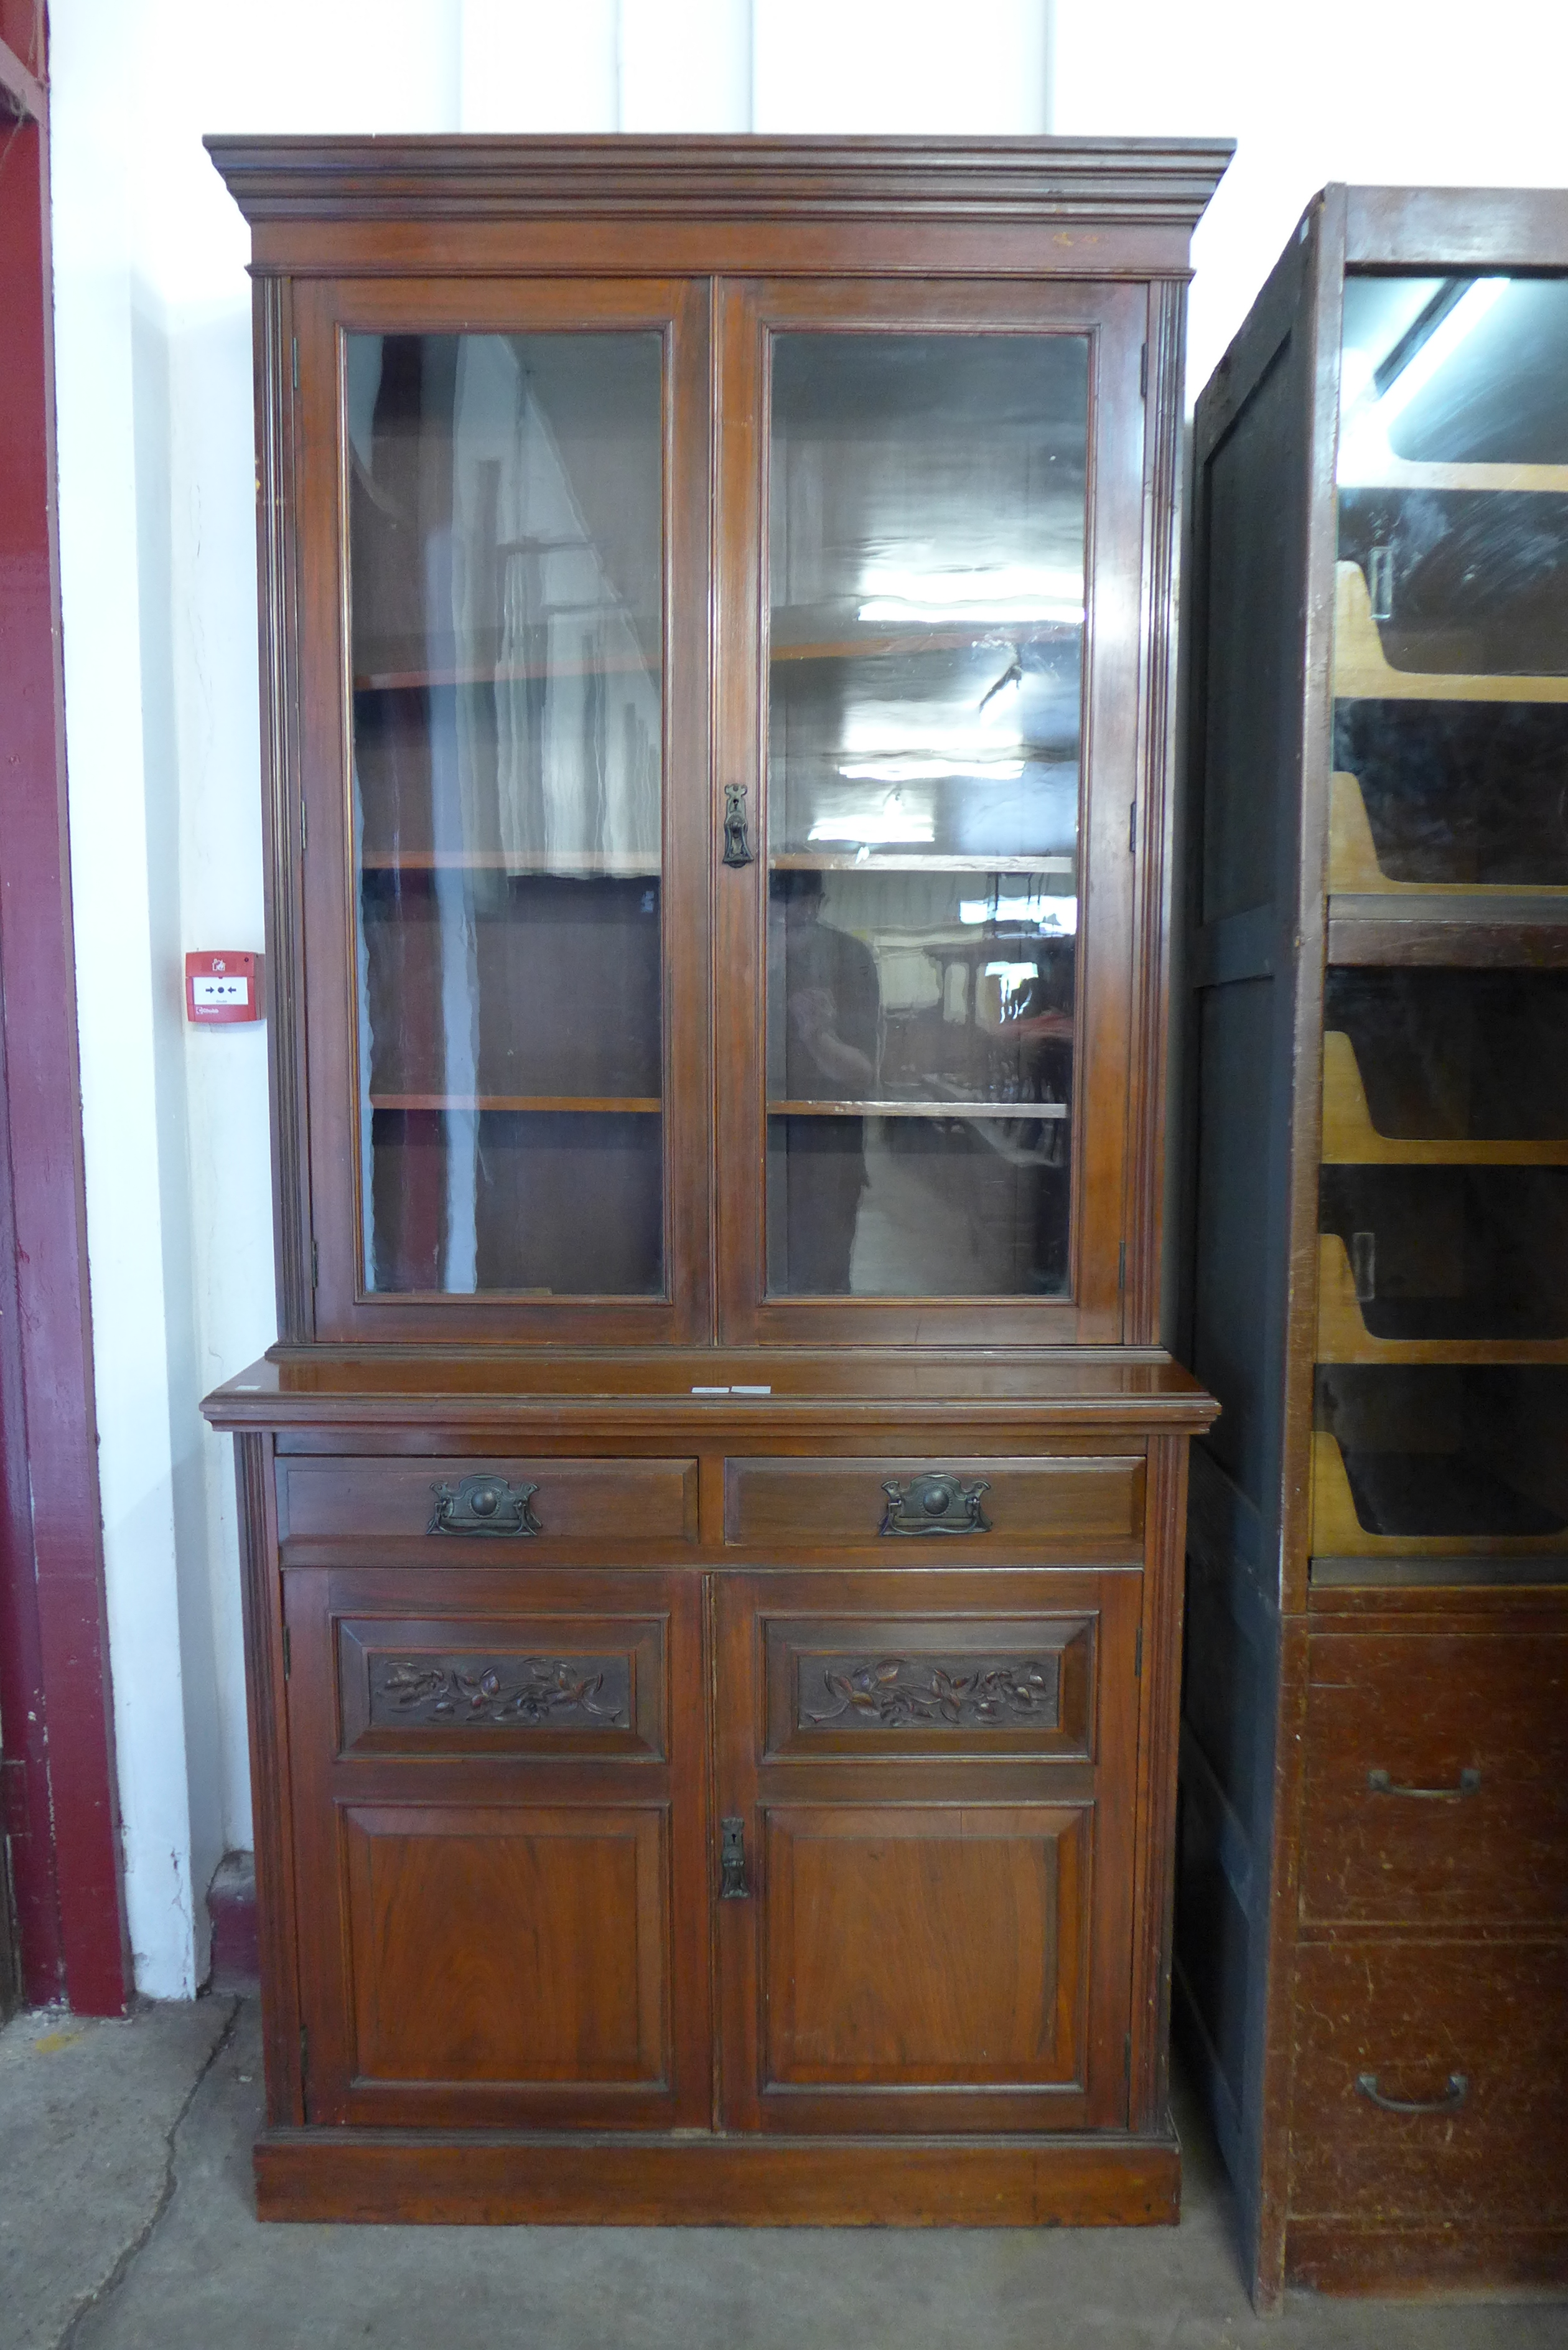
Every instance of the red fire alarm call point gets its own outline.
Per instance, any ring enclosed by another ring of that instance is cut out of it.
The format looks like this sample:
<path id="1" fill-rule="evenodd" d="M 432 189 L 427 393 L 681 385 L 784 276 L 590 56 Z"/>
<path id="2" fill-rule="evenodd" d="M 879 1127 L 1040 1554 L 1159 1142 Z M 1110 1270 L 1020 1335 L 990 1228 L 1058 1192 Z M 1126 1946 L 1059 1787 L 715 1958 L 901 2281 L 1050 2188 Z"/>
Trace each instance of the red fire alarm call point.
<path id="1" fill-rule="evenodd" d="M 187 952 L 185 959 L 185 986 L 188 1020 L 199 1025 L 223 1024 L 254 1022 L 260 1019 L 264 957 L 260 954 L 234 950 Z"/>

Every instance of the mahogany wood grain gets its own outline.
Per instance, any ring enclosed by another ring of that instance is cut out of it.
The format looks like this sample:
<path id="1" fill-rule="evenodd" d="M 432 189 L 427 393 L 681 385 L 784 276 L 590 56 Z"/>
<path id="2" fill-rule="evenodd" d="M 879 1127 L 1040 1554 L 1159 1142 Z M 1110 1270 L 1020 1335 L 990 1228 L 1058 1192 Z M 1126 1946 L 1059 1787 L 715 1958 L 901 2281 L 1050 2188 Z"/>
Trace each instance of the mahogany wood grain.
<path id="1" fill-rule="evenodd" d="M 1490 1934 L 1508 1927 L 1568 1924 L 1568 1631 L 1546 1640 L 1507 1628 L 1492 1634 L 1318 1634 L 1310 1642 L 1300 1900 L 1303 1929 L 1407 1923 L 1468 1925 Z M 1466 1773 L 1479 1774 L 1474 1793 L 1461 1792 Z M 1369 1784 L 1373 1773 L 1386 1775 L 1386 1789 Z"/>
<path id="2" fill-rule="evenodd" d="M 516 2224 L 929 2226 L 1175 2225 L 1179 2218 L 1179 2152 L 1173 2136 L 1094 2134 L 979 2139 L 698 2137 L 680 2139 L 594 2136 L 453 2137 L 348 2129 L 318 2133 L 270 2129 L 255 2146 L 258 2218 L 280 2220 Z"/>
<path id="3" fill-rule="evenodd" d="M 1007 1551 L 1034 1558 L 1064 1543 L 1085 1542 L 1137 1555 L 1142 1532 L 1144 1462 L 1133 1458 L 1048 1461 L 934 1453 L 923 1458 L 891 1455 L 856 1461 L 791 1460 L 732 1457 L 726 1461 L 725 1536 L 730 1544 L 769 1550 L 823 1544 L 857 1548 L 873 1546 L 908 1555 L 933 1554 L 998 1557 Z M 889 1508 L 888 1482 L 910 1488 L 935 1470 L 968 1484 L 985 1482 L 978 1500 L 990 1531 L 967 1531 L 961 1515 L 952 1530 L 898 1536 L 881 1531 Z"/>
<path id="4" fill-rule="evenodd" d="M 352 2089 L 411 2083 L 496 2089 L 549 2085 L 566 2092 L 598 2083 L 663 2086 L 668 2070 L 667 1812 L 608 1804 L 564 1806 L 515 1801 L 508 1805 L 344 1804 L 340 1817 L 352 1981 Z"/>
<path id="5" fill-rule="evenodd" d="M 286 1688 L 287 1656 L 283 1626 L 281 1580 L 276 1570 L 275 1488 L 269 1440 L 254 1430 L 236 1436 L 235 1455 L 250 1766 L 252 1777 L 262 2022 L 269 2125 L 300 2125 L 306 2120 L 300 2064 L 302 2043 L 292 1775 Z"/>
<path id="6" fill-rule="evenodd" d="M 427 1538 L 442 1556 L 489 1553 L 498 1542 L 519 1555 L 543 1552 L 557 1542 L 611 1540 L 627 1544 L 691 1542 L 698 1535 L 696 1461 L 543 1459 L 465 1455 L 453 1458 L 424 1457 L 416 1461 L 347 1459 L 279 1463 L 279 1533 L 283 1543 L 361 1540 L 385 1536 Z M 430 1534 L 437 1487 L 488 1473 L 514 1487 L 532 1487 L 527 1505 L 540 1532 L 511 1538 L 481 1529 Z"/>
<path id="7" fill-rule="evenodd" d="M 766 1896 L 761 2094 L 782 2090 L 1079 2087 L 1085 2063 L 1080 2033 L 1090 1809 L 1056 1805 L 810 1804 L 779 1799 L 764 1808 L 760 1867 Z"/>

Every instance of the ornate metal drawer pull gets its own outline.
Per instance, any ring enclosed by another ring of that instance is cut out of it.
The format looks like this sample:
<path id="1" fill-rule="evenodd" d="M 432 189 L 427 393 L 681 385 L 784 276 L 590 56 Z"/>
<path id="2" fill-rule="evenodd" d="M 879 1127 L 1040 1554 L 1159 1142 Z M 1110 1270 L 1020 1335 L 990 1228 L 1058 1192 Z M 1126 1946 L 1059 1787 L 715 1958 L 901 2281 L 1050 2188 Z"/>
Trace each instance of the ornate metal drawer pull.
<path id="1" fill-rule="evenodd" d="M 744 867 L 754 861 L 747 832 L 746 805 L 747 788 L 741 785 L 728 785 L 724 789 L 723 847 L 722 861 L 726 867 Z"/>
<path id="2" fill-rule="evenodd" d="M 1449 2074 L 1443 2095 L 1429 2100 L 1401 2100 L 1389 2097 L 1379 2091 L 1376 2074 L 1364 2072 L 1356 2075 L 1355 2090 L 1382 2110 L 1399 2115 L 1420 2115 L 1458 2110 L 1466 2101 L 1469 2086 L 1468 2074 L 1457 2072 Z"/>
<path id="3" fill-rule="evenodd" d="M 878 1531 L 881 1535 L 962 1535 L 991 1531 L 991 1523 L 982 1511 L 981 1497 L 989 1488 L 989 1480 L 978 1479 L 966 1483 L 951 1472 L 929 1472 L 908 1482 L 884 1481 L 883 1491 L 888 1498 Z"/>
<path id="4" fill-rule="evenodd" d="M 544 1531 L 529 1504 L 538 1487 L 532 1483 L 513 1483 L 498 1476 L 482 1474 L 463 1478 L 455 1485 L 434 1483 L 431 1489 L 437 1500 L 426 1534 L 461 1534 L 514 1537 L 537 1535 Z"/>
<path id="5" fill-rule="evenodd" d="M 727 1816 L 721 1821 L 721 1898 L 727 1900 L 750 1898 L 750 1888 L 746 1875 L 743 1817 Z"/>
<path id="6" fill-rule="evenodd" d="M 1460 1771 L 1458 1784 L 1452 1787 L 1424 1787 L 1394 1783 L 1388 1772 L 1381 1769 L 1371 1769 L 1367 1774 L 1367 1786 L 1370 1793 L 1424 1800 L 1454 1801 L 1475 1794 L 1480 1791 L 1481 1775 L 1479 1768 L 1466 1767 Z"/>

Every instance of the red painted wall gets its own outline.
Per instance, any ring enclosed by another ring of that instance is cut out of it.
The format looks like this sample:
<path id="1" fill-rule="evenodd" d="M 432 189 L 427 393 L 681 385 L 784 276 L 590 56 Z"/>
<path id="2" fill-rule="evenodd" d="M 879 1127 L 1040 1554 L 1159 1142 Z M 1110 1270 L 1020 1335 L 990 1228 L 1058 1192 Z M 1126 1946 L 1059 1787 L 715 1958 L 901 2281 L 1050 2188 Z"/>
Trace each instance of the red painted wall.
<path id="1" fill-rule="evenodd" d="M 92 1391 L 65 788 L 65 754 L 55 522 L 47 125 L 29 119 L 0 123 L 0 1725 L 25 1991 L 33 2002 L 66 1998 L 78 2012 L 120 2013 L 133 1992 L 123 1908 Z M 34 10 L 21 0 L 0 0 L 0 32 L 40 57 Z"/>

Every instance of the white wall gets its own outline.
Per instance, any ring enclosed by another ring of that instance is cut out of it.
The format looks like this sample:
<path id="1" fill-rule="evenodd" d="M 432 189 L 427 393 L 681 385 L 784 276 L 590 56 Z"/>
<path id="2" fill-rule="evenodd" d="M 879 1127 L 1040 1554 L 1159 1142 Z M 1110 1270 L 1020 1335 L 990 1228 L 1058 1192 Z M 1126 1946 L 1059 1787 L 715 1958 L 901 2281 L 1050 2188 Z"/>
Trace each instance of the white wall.
<path id="1" fill-rule="evenodd" d="M 223 1848 L 250 1841 L 232 1464 L 196 1411 L 201 1393 L 257 1355 L 275 1335 L 264 1039 L 255 1030 L 190 1034 L 181 1020 L 183 950 L 263 945 L 247 234 L 199 143 L 202 130 L 1039 131 L 1232 133 L 1241 150 L 1197 240 L 1190 380 L 1202 382 L 1313 191 L 1326 179 L 1552 182 L 1568 170 L 1560 121 L 1568 17 L 1558 0 L 1495 0 L 1482 21 L 1455 0 L 1323 0 L 1306 17 L 1245 0 L 55 0 L 52 69 L 61 559 L 90 1267 L 110 1631 L 131 1935 L 143 1991 L 188 1995 L 205 1969 L 201 1895 Z"/>

